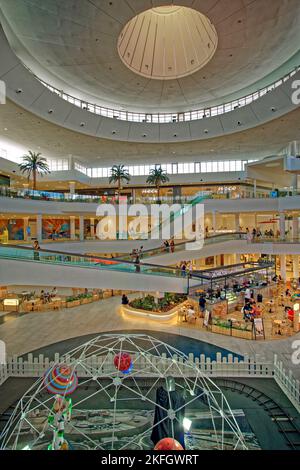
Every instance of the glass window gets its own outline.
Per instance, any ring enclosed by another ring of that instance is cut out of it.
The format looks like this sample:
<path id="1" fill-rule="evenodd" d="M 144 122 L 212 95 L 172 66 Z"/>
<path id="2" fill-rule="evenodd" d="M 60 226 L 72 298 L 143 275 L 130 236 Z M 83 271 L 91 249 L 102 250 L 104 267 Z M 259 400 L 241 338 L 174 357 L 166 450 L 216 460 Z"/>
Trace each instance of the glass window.
<path id="1" fill-rule="evenodd" d="M 184 174 L 188 174 L 189 172 L 189 168 L 190 168 L 188 163 L 184 163 L 186 164 L 183 164 L 183 172 Z"/>
<path id="2" fill-rule="evenodd" d="M 240 161 L 236 161 L 236 171 L 242 171 L 242 162 Z"/>
<path id="3" fill-rule="evenodd" d="M 214 173 L 218 172 L 218 162 L 212 162 L 212 172 L 216 172 Z"/>
<path id="4" fill-rule="evenodd" d="M 236 170 L 236 165 L 235 163 L 237 162 L 233 161 L 228 162 L 230 163 L 230 172 L 235 172 Z"/>
<path id="5" fill-rule="evenodd" d="M 184 165 L 182 163 L 178 163 L 178 174 L 184 174 Z"/>
<path id="6" fill-rule="evenodd" d="M 172 174 L 172 164 L 167 164 L 166 167 L 167 174 Z"/>
<path id="7" fill-rule="evenodd" d="M 201 173 L 206 173 L 207 171 L 207 166 L 206 162 L 201 162 Z"/>
<path id="8" fill-rule="evenodd" d="M 229 172 L 230 170 L 230 162 L 228 161 L 224 161 L 224 170 L 225 172 Z"/>

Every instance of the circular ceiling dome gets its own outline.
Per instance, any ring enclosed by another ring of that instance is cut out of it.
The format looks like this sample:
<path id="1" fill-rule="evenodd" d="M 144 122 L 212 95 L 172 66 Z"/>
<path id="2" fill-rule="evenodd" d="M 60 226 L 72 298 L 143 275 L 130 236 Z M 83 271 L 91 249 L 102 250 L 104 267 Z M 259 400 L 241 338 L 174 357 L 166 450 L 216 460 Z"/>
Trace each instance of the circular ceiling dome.
<path id="1" fill-rule="evenodd" d="M 215 28 L 209 19 L 200 12 L 190 8 L 173 5 L 153 8 L 139 14 L 129 21 L 123 29 L 118 40 L 118 49 L 119 55 L 124 64 L 132 71 L 146 78 L 161 80 L 172 80 L 188 76 L 203 68 L 212 58 L 217 50 L 218 36 Z"/>

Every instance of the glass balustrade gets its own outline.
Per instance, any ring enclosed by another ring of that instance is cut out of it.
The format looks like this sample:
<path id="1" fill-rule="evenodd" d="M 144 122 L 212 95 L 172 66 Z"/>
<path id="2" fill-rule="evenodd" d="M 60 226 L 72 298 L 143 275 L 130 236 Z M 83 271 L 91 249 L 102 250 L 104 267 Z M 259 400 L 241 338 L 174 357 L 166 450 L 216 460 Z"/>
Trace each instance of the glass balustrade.
<path id="1" fill-rule="evenodd" d="M 92 256 L 80 255 L 56 251 L 38 250 L 38 251 L 25 247 L 17 247 L 5 245 L 0 245 L 0 259 L 6 259 L 39 263 L 69 266 L 76 267 L 112 271 L 131 273 L 138 273 L 150 275 L 155 275 L 177 277 L 181 277 L 181 273 L 178 269 L 148 264 L 140 264 L 138 265 L 133 262 L 122 260 L 114 260 L 107 258 L 100 258 Z"/>
<path id="2" fill-rule="evenodd" d="M 4 186 L 0 187 L 0 197 L 15 198 L 44 201 L 79 203 L 110 204 L 114 204 L 118 205 L 119 201 L 117 196 L 100 196 L 76 194 L 42 191 L 23 189 L 15 189 Z M 299 196 L 300 195 L 300 191 L 285 189 L 279 189 L 276 197 L 272 191 L 257 191 L 256 193 L 247 187 L 247 191 L 242 190 L 240 194 L 228 192 L 225 194 L 220 194 L 219 192 L 209 191 L 203 191 L 199 192 L 203 195 L 205 194 L 205 199 L 256 199 Z M 191 196 L 178 196 L 174 197 L 170 196 L 162 196 L 159 201 L 163 204 L 187 204 L 194 203 L 196 198 L 194 194 Z M 135 197 L 127 196 L 127 204 L 143 204 L 148 205 L 157 203 L 156 197 Z"/>

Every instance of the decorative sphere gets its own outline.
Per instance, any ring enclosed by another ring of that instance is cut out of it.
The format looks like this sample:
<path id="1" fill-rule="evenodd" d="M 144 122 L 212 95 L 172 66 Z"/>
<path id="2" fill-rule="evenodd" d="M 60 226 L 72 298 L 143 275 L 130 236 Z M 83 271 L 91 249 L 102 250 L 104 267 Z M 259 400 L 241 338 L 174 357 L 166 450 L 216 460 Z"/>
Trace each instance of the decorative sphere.
<path id="1" fill-rule="evenodd" d="M 64 364 L 60 364 L 49 370 L 44 374 L 44 384 L 49 393 L 55 394 L 68 395 L 74 392 L 78 385 L 78 379 L 76 373 L 68 366 Z"/>
<path id="2" fill-rule="evenodd" d="M 132 367 L 132 361 L 131 356 L 127 353 L 123 352 L 125 353 L 120 353 L 115 356 L 114 361 L 115 368 L 122 372 L 125 373 L 130 371 Z"/>
<path id="3" fill-rule="evenodd" d="M 176 450 L 174 451 L 184 450 L 180 443 L 176 440 L 173 438 L 164 438 L 158 442 L 154 448 L 154 450 L 161 451 L 169 451 Z"/>

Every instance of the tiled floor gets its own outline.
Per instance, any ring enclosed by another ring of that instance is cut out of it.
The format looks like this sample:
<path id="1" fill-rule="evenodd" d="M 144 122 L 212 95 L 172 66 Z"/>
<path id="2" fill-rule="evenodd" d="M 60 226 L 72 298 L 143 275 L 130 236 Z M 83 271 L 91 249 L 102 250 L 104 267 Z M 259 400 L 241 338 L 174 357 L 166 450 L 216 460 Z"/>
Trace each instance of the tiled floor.
<path id="1" fill-rule="evenodd" d="M 128 317 L 121 312 L 120 305 L 120 297 L 114 297 L 94 303 L 81 306 L 77 308 L 55 311 L 29 313 L 13 321 L 5 323 L 0 326 L 0 339 L 5 341 L 8 355 L 22 355 L 34 350 L 75 337 L 108 331 L 123 330 L 145 330 L 162 331 L 190 337 L 216 345 L 242 355 L 247 354 L 251 355 L 258 354 L 272 361 L 274 353 L 278 354 L 285 364 L 286 368 L 292 369 L 296 378 L 300 377 L 299 367 L 292 364 L 291 357 L 293 352 L 292 345 L 293 340 L 300 339 L 300 334 L 290 338 L 274 341 L 250 341 L 213 334 L 196 328 L 192 325 L 178 323 L 176 319 L 164 323 L 153 320 Z"/>

